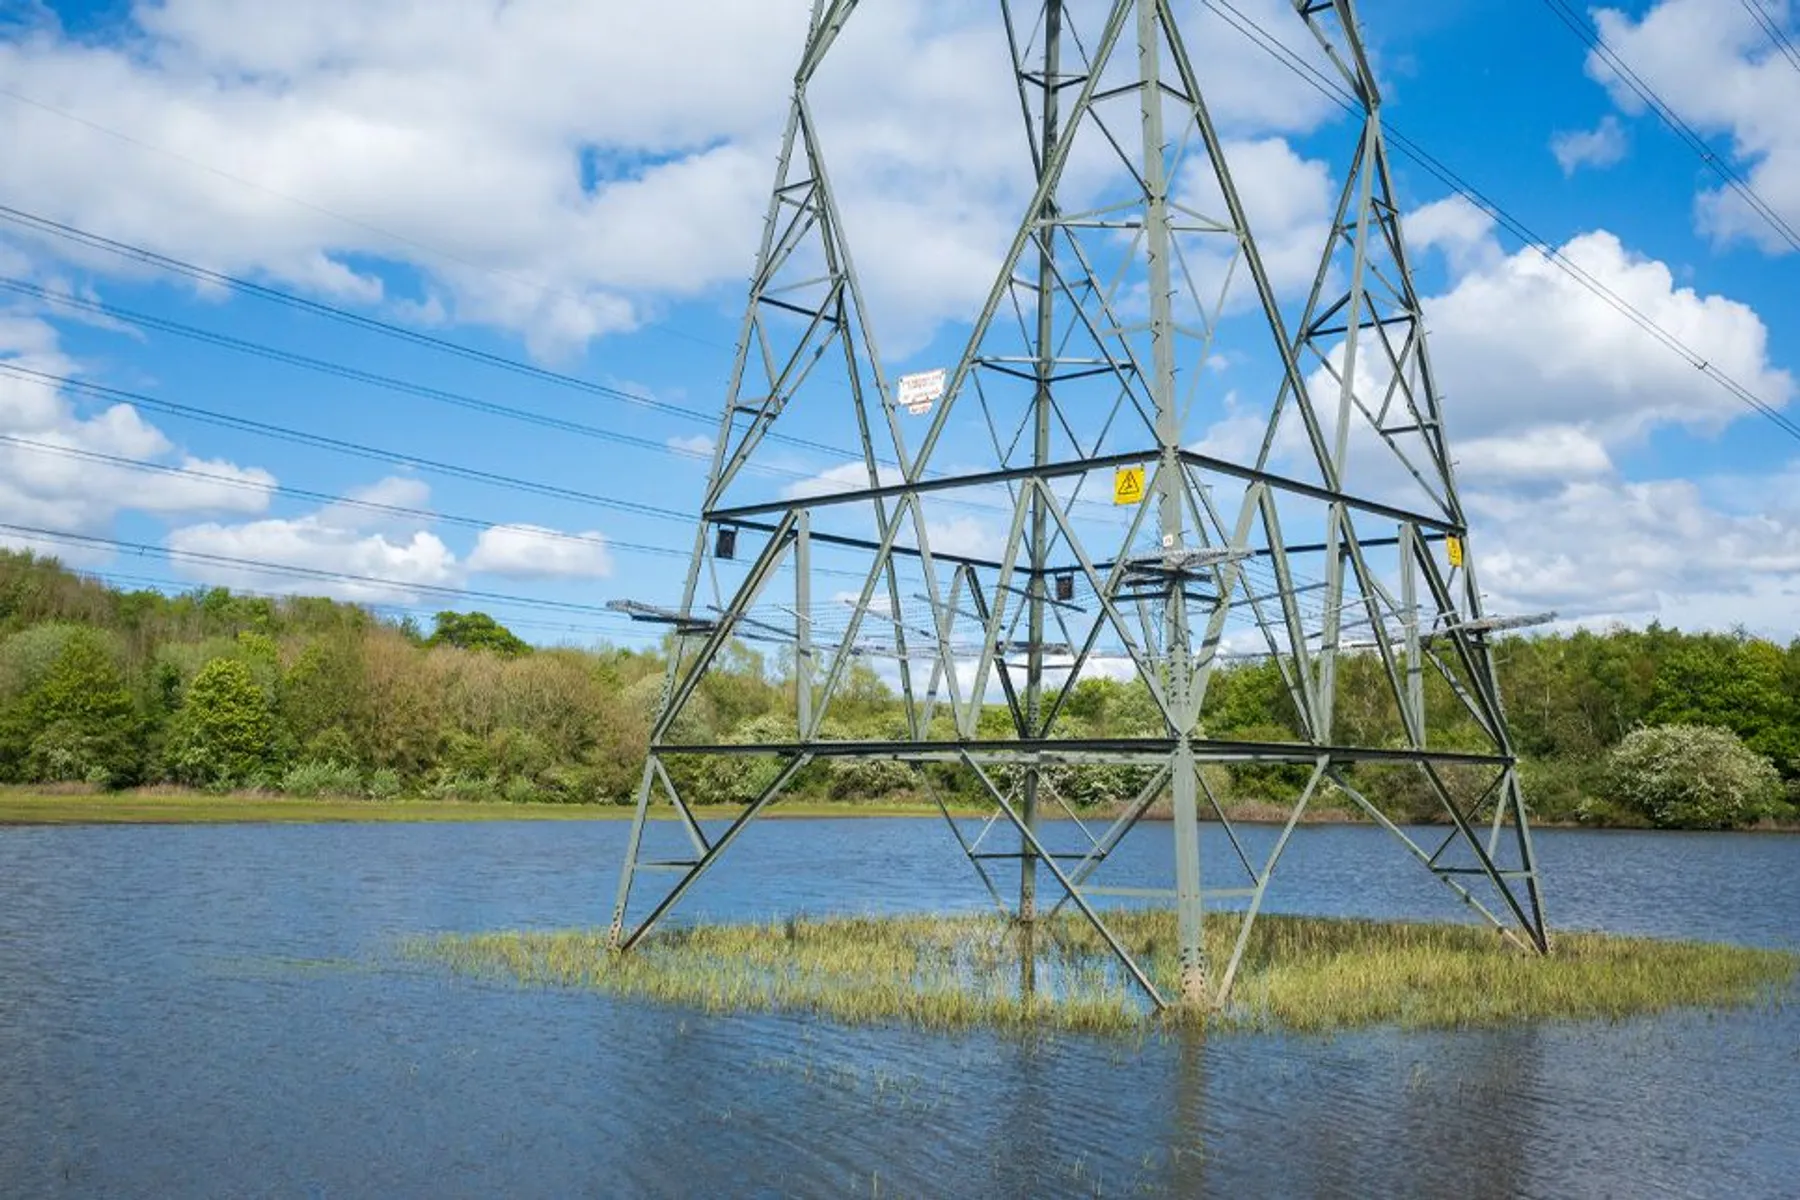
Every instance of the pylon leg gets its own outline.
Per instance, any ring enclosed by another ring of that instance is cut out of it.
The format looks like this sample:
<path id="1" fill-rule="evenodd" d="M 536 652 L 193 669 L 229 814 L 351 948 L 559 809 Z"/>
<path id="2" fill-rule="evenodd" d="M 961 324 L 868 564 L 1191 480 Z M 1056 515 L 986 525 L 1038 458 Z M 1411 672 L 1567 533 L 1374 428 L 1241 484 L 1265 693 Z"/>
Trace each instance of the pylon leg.
<path id="1" fill-rule="evenodd" d="M 1204 942 L 1204 906 L 1202 893 L 1196 769 L 1191 744 L 1184 738 L 1176 749 L 1172 783 L 1181 999 L 1184 1003 L 1198 1005 L 1210 1001 L 1209 975 Z"/>

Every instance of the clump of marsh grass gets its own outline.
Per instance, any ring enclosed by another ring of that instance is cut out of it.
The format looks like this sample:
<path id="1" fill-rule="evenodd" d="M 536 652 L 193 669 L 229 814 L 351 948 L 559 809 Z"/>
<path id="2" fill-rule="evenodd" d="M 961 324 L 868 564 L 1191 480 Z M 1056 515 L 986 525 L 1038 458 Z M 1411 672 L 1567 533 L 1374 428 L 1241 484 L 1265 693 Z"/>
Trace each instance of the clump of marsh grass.
<path id="1" fill-rule="evenodd" d="M 1116 1033 L 1145 1029 L 1145 1004 L 1092 929 L 1075 918 L 1040 923 L 1026 948 L 1019 928 L 992 916 L 788 917 L 765 924 L 700 925 L 658 932 L 626 955 L 611 952 L 604 931 L 507 932 L 418 938 L 404 945 L 404 954 L 463 972 L 539 985 L 573 987 L 710 1011 L 802 1011 L 849 1023 L 903 1022 L 946 1031 L 977 1026 Z M 1740 1006 L 1776 997 L 1800 967 L 1800 957 L 1782 951 L 1593 934 L 1564 934 L 1547 960 L 1524 954 L 1486 930 L 1470 926 L 1266 916 L 1257 923 L 1231 1004 L 1223 1010 L 1172 1009 L 1168 1023 L 1321 1032 L 1373 1025 L 1409 1028 L 1467 1028 L 1536 1020 L 1616 1019 L 1686 1006 Z M 1112 930 L 1139 956 L 1166 997 L 1175 997 L 1179 972 L 1173 914 L 1135 909 L 1106 915 Z M 1224 962 L 1236 924 L 1227 917 L 1206 927 L 1211 961 Z M 1035 987 L 1020 986 L 1027 962 Z"/>

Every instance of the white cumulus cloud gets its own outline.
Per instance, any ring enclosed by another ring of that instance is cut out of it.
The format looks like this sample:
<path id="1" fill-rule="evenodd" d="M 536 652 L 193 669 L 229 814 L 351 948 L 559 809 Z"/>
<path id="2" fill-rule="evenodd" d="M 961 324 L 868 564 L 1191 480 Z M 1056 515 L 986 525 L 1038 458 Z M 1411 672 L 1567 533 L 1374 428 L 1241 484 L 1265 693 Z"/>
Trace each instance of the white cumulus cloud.
<path id="1" fill-rule="evenodd" d="M 470 570 L 521 578 L 604 578 L 612 574 L 614 564 L 604 539 L 599 533 L 591 531 L 569 535 L 539 525 L 509 524 L 495 526 L 483 531 L 466 563 Z"/>
<path id="2" fill-rule="evenodd" d="M 0 522 L 65 533 L 107 535 L 119 513 L 131 510 L 167 515 L 214 513 L 254 514 L 265 510 L 276 479 L 266 471 L 184 453 L 130 404 L 78 405 L 76 398 L 57 384 L 37 376 L 0 370 Z M 0 365 L 51 376 L 77 377 L 83 369 L 61 350 L 55 330 L 42 320 L 16 314 L 0 314 Z M 6 542 L 46 549 L 45 542 Z"/>
<path id="3" fill-rule="evenodd" d="M 1496 245 L 1446 293 L 1426 301 L 1432 340 L 1451 432 L 1460 437 L 1510 436 L 1541 425 L 1578 425 L 1610 445 L 1631 440 L 1660 425 L 1714 432 L 1746 412 L 1744 405 L 1678 355 L 1658 345 L 1614 307 L 1534 249 L 1499 255 Z M 1770 361 L 1768 329 L 1756 311 L 1742 302 L 1677 285 L 1667 264 L 1632 252 L 1611 232 L 1597 230 L 1578 235 L 1559 247 L 1563 255 L 1650 321 L 1673 334 L 1702 359 L 1775 407 L 1786 405 L 1794 394 L 1793 378 Z"/>
<path id="4" fill-rule="evenodd" d="M 715 440 L 709 435 L 694 435 L 676 436 L 668 438 L 666 443 L 672 450 L 686 457 L 710 459 L 715 446 Z"/>
<path id="5" fill-rule="evenodd" d="M 289 591 L 367 603 L 414 602 L 420 594 L 411 585 L 454 586 L 458 579 L 458 564 L 452 551 L 434 534 L 420 529 L 409 534 L 367 533 L 322 519 L 318 514 L 291 519 L 270 519 L 231 525 L 210 522 L 174 529 L 167 538 L 177 570 L 187 577 L 211 584 L 260 591 Z"/>
<path id="6" fill-rule="evenodd" d="M 1414 243 L 1444 252 L 1452 277 L 1447 289 L 1425 301 L 1434 364 L 1480 579 L 1499 612 L 1557 611 L 1588 621 L 1665 619 L 1715 627 L 1737 621 L 1784 636 L 1792 635 L 1792 596 L 1800 593 L 1800 507 L 1796 471 L 1696 481 L 1627 478 L 1618 465 L 1653 433 L 1711 437 L 1739 420 L 1760 418 L 1681 356 L 1666 349 L 1536 250 L 1504 251 L 1488 218 L 1463 200 L 1430 204 L 1406 225 Z M 1569 239 L 1558 249 L 1597 282 L 1775 408 L 1791 407 L 1795 381 L 1771 358 L 1768 328 L 1753 307 L 1678 284 L 1668 265 L 1633 252 L 1609 231 L 1594 230 Z M 1349 487 L 1363 495 L 1407 503 L 1408 475 L 1357 417 L 1352 426 Z M 1198 444 L 1203 451 L 1241 460 L 1259 446 L 1266 419 L 1256 405 L 1239 401 Z M 1278 466 L 1305 475 L 1311 455 L 1296 422 L 1287 421 L 1276 440 Z M 1374 410 L 1388 380 L 1359 357 L 1356 390 Z M 1337 386 L 1319 371 L 1308 382 L 1328 416 L 1336 412 Z"/>
<path id="7" fill-rule="evenodd" d="M 1753 193 L 1792 228 L 1800 225 L 1800 75 L 1743 5 L 1712 0 L 1662 0 L 1639 14 L 1604 7 L 1593 14 L 1599 31 L 1609 45 L 1681 120 L 1704 136 L 1724 135 L 1729 141 L 1728 156 Z M 1791 251 L 1791 240 L 1757 213 L 1744 196 L 1721 181 L 1698 195 L 1695 213 L 1702 229 L 1720 240 L 1746 238 L 1772 251 Z M 1591 54 L 1586 67 L 1591 77 L 1606 87 L 1617 105 L 1630 115 L 1644 111 L 1643 102 L 1606 62 Z M 1773 20 L 1793 26 L 1789 5 L 1764 6 Z"/>
<path id="8" fill-rule="evenodd" d="M 1583 167 L 1605 168 L 1621 162 L 1627 153 L 1627 141 L 1624 129 L 1616 116 L 1608 113 L 1593 130 L 1559 132 L 1552 137 L 1551 151 L 1566 176 Z"/>
<path id="9" fill-rule="evenodd" d="M 18 160 L 31 162 L 8 202 L 165 253 L 418 317 L 490 324 L 523 334 L 541 354 L 558 354 L 610 331 L 632 329 L 670 303 L 738 284 L 753 256 L 808 7 L 695 0 L 675 22 L 653 5 L 545 0 L 426 5 L 397 0 L 323 0 L 278 7 L 246 0 L 166 0 L 129 6 L 96 28 L 65 31 L 50 8 L 36 8 L 29 32 L 0 45 L 0 77 L 31 102 L 0 105 L 0 130 Z M 897 0 L 856 11 L 815 82 L 815 112 L 875 319 L 894 342 L 919 342 L 938 321 L 964 312 L 984 293 L 1031 186 L 1004 35 L 991 9 Z M 1306 132 L 1333 115 L 1330 104 L 1206 10 L 1182 14 L 1215 120 L 1234 137 Z M 1316 64 L 1322 57 L 1282 0 L 1243 0 L 1247 13 Z M 417 267 L 420 281 L 393 295 L 382 261 Z M 1099 11 L 1072 6 L 1068 18 L 1092 45 Z M 83 264 L 115 273 L 128 268 L 103 256 L 84 256 Z"/>
<path id="10" fill-rule="evenodd" d="M 826 469 L 811 477 L 788 484 L 782 490 L 782 498 L 790 500 L 866 490 L 869 486 L 869 475 L 867 465 L 860 461 L 851 461 Z M 882 466 L 877 469 L 877 478 L 880 486 L 890 486 L 904 482 L 898 467 Z"/>

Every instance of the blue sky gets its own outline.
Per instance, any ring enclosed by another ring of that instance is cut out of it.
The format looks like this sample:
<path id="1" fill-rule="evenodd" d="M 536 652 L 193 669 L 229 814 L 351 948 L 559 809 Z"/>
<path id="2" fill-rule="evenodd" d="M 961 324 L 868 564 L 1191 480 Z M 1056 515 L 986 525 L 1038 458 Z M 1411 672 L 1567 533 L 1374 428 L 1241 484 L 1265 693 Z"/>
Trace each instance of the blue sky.
<path id="1" fill-rule="evenodd" d="M 14 150 L 0 205 L 709 417 L 721 405 L 806 5 L 697 2 L 673 23 L 636 4 L 474 0 L 441 8 L 378 0 L 328 0 L 278 7 L 246 0 L 0 5 L 0 121 Z M 1397 183 L 1418 265 L 1485 585 L 1497 610 L 1557 609 L 1570 621 L 1748 627 L 1787 640 L 1800 630 L 1800 445 L 1536 259 L 1428 174 L 1400 158 Z M 147 408 L 135 412 L 12 377 L 0 393 L 0 523 L 393 580 L 391 587 L 292 576 L 0 534 L 119 579 L 336 593 L 409 611 L 485 607 L 538 641 L 634 638 L 620 617 L 421 591 L 441 587 L 597 606 L 616 598 L 674 600 L 692 530 L 684 523 L 291 443 Z M 1364 0 L 1361 10 L 1386 88 L 1388 120 L 1715 365 L 1790 416 L 1800 333 L 1792 251 L 1756 221 L 1714 201 L 1719 177 L 1610 76 L 1544 4 L 1514 0 Z M 474 412 L 210 346 L 131 320 L 101 322 L 32 294 L 0 293 L 0 357 L 23 368 L 563 489 L 689 513 L 700 501 L 706 421 L 493 368 L 0 224 L 0 275 L 42 290 L 656 443 L 662 452 Z M 1022 148 L 994 18 L 981 6 L 868 0 L 817 87 L 822 123 L 877 330 L 894 369 L 945 364 L 958 350 L 1021 205 Z M 1661 0 L 1579 12 L 1772 208 L 1800 226 L 1800 77 L 1735 0 Z M 1286 303 L 1310 281 L 1348 131 L 1326 104 L 1192 2 L 1177 6 Z M 233 475 L 231 487 L 46 454 L 44 444 Z M 477 528 L 272 494 L 269 484 L 475 518 Z M 770 494 L 844 460 L 784 446 L 771 454 Z M 1295 47 L 1305 39 L 1285 0 L 1238 5 Z M 961 539 L 992 545 L 1000 517 L 961 512 Z M 800 435 L 850 446 L 851 430 L 809 418 Z M 972 430 L 957 430 L 946 461 L 980 461 Z M 1255 410 L 1254 371 L 1245 371 L 1234 402 Z M 1763 4 L 1784 30 L 1797 31 L 1786 3 Z M 1255 341 L 1240 313 L 1227 334 Z"/>

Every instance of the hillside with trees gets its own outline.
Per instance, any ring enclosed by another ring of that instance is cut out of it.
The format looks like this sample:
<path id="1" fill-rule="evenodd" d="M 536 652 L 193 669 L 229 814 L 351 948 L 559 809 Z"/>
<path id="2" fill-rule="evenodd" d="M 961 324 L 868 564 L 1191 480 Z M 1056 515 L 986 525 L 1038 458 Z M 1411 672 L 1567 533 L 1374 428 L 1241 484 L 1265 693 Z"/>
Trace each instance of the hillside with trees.
<path id="1" fill-rule="evenodd" d="M 118 789 L 165 783 L 203 789 L 524 802 L 620 803 L 629 802 L 664 681 L 658 650 L 535 648 L 483 613 L 442 613 L 429 633 L 346 603 L 314 598 L 265 599 L 212 588 L 177 596 L 115 589 L 31 554 L 0 552 L 0 783 Z M 1793 817 L 1800 792 L 1800 639 L 1785 648 L 1741 633 L 1687 634 L 1657 627 L 1502 640 L 1496 654 L 1531 805 L 1543 820 L 1722 828 Z M 791 720 L 791 691 L 780 665 L 743 643 L 730 648 L 730 669 L 708 677 L 679 734 L 697 741 L 779 739 Z M 1293 715 L 1274 664 L 1250 661 L 1223 668 L 1210 687 L 1203 725 L 1211 736 L 1246 740 L 1293 740 Z M 919 777 L 900 763 L 814 763 L 795 784 L 798 795 L 853 803 L 916 794 L 924 784 L 963 800 L 967 782 L 948 770 Z M 1065 705 L 1066 729 L 1099 737 L 1155 733 L 1157 711 L 1140 685 L 1088 679 Z M 1338 720 L 1348 741 L 1397 745 L 1400 734 L 1376 663 L 1353 656 L 1343 661 Z M 900 707 L 874 670 L 860 664 L 833 706 L 827 737 L 897 735 Z M 755 760 L 687 760 L 675 768 L 699 800 L 742 800 L 762 783 Z M 1292 797 L 1295 768 L 1247 765 L 1207 775 L 1222 803 L 1243 805 Z M 1431 818 L 1431 797 L 1400 768 L 1358 767 L 1357 784 L 1398 816 Z M 1088 808 L 1121 802 L 1144 785 L 1131 768 L 1052 779 L 1070 804 Z M 1476 739 L 1447 685 L 1432 679 L 1426 695 L 1445 746 Z M 993 736 L 1009 736 L 1003 709 L 985 715 Z"/>

